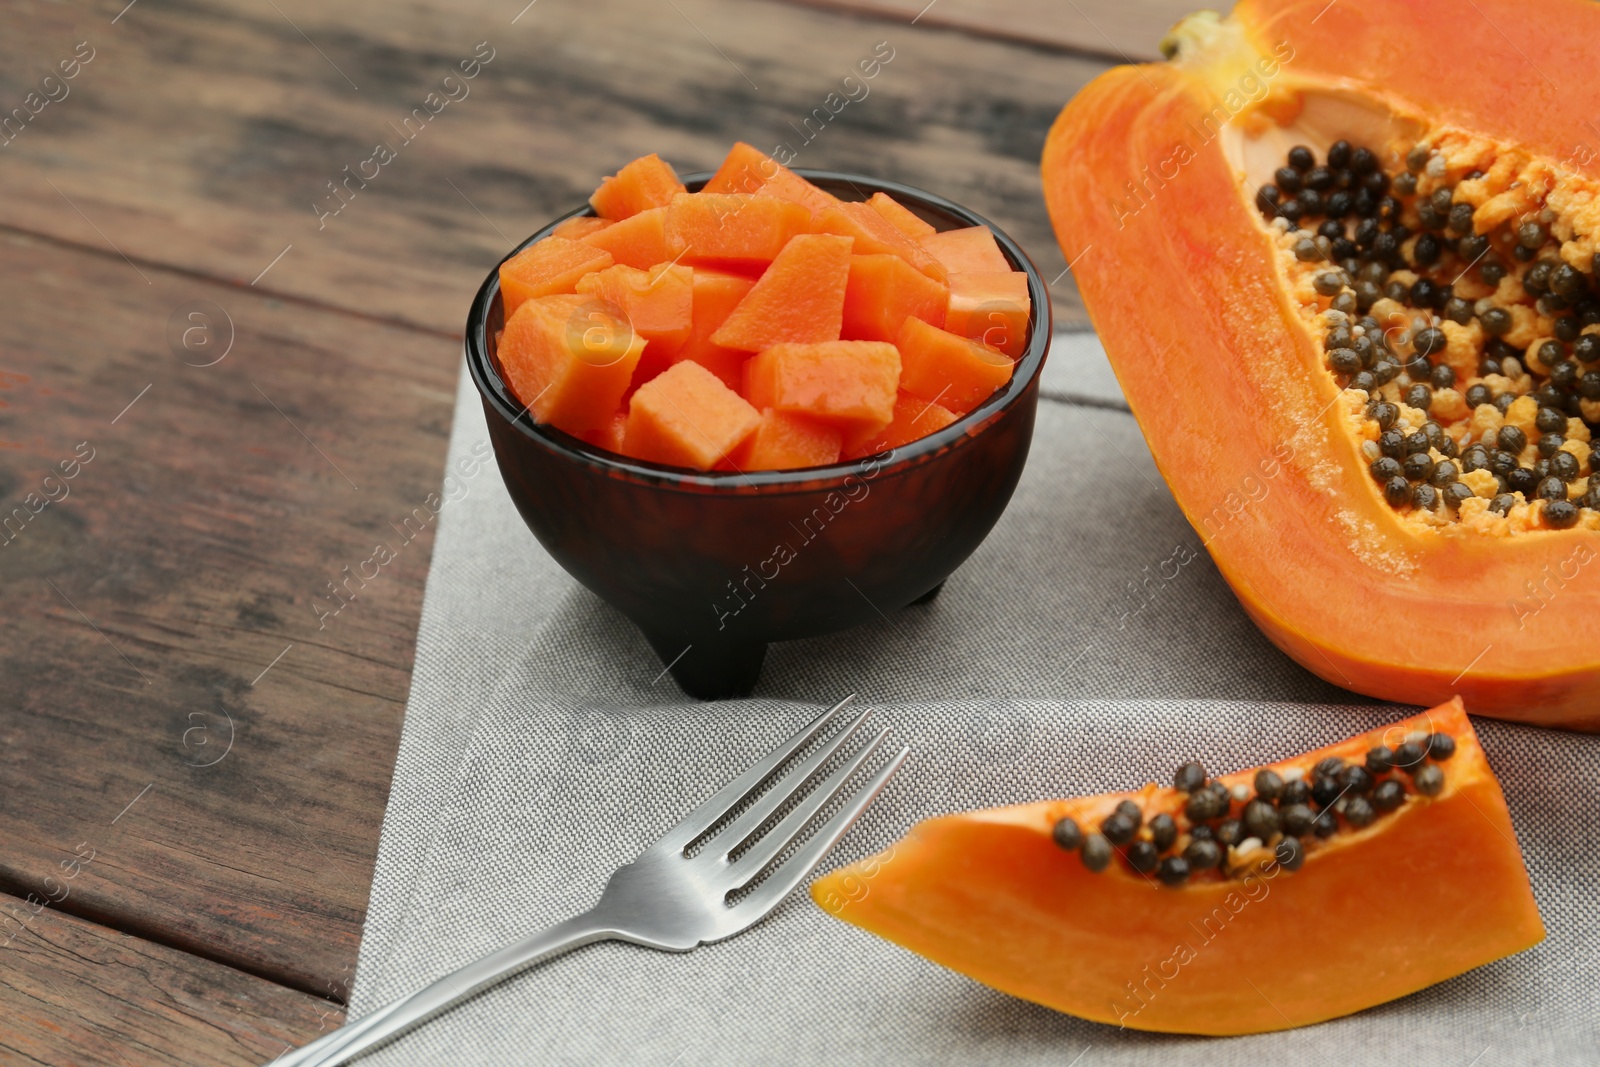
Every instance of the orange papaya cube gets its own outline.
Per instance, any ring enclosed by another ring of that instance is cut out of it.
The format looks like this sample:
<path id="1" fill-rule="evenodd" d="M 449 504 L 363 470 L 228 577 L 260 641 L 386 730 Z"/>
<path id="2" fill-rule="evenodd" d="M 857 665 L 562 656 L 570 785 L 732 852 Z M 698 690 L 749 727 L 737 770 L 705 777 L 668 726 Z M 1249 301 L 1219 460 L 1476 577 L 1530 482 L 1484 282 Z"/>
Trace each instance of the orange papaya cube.
<path id="1" fill-rule="evenodd" d="M 553 295 L 525 300 L 507 322 L 498 347 L 498 359 L 513 392 L 537 421 L 577 435 L 600 428 L 619 408 L 646 342 L 599 300 L 580 295 Z"/>
<path id="2" fill-rule="evenodd" d="M 888 425 L 872 434 L 861 434 L 846 442 L 841 456 L 845 459 L 856 459 L 889 451 L 924 437 L 955 422 L 959 415 L 943 406 L 902 392 L 895 401 L 892 420 Z"/>
<path id="3" fill-rule="evenodd" d="M 891 422 L 901 369 L 899 353 L 891 343 L 870 341 L 834 341 L 815 344 L 780 344 L 760 352 L 745 363 L 745 396 L 753 405 L 817 418 L 838 426 L 847 435 L 875 432 Z"/>
<path id="4" fill-rule="evenodd" d="M 590 199 L 590 204 L 601 217 L 614 221 L 625 219 L 648 209 L 667 206 L 676 195 L 687 191 L 670 166 L 653 153 L 634 160 L 619 170 L 616 175 L 605 179 Z"/>
<path id="5" fill-rule="evenodd" d="M 983 225 L 934 233 L 920 239 L 921 246 L 941 262 L 950 273 L 989 272 L 1010 272 L 1015 269 L 1000 249 L 990 229 Z"/>
<path id="6" fill-rule="evenodd" d="M 919 240 L 937 232 L 935 227 L 895 200 L 885 192 L 878 191 L 866 202 L 905 236 L 914 240 Z"/>
<path id="7" fill-rule="evenodd" d="M 812 232 L 837 234 L 854 238 L 856 254 L 890 254 L 898 256 L 921 272 L 942 282 L 947 273 L 942 264 L 916 242 L 907 237 L 875 209 L 863 202 L 842 202 L 819 215 L 812 222 Z"/>
<path id="8" fill-rule="evenodd" d="M 556 225 L 550 235 L 578 241 L 613 224 L 607 220 L 590 215 L 577 215 L 564 220 Z"/>
<path id="9" fill-rule="evenodd" d="M 1026 342 L 1031 309 L 1027 277 L 1022 271 L 957 273 L 950 276 L 949 296 L 944 327 L 952 333 L 973 339 L 1015 358 L 1020 355 Z"/>
<path id="10" fill-rule="evenodd" d="M 589 272 L 610 267 L 613 261 L 610 253 L 563 237 L 550 236 L 526 248 L 500 265 L 499 278 L 505 317 L 509 319 L 524 301 L 537 297 L 573 293 L 579 279 Z"/>
<path id="11" fill-rule="evenodd" d="M 735 390 L 743 387 L 742 366 L 751 353 L 721 346 L 712 341 L 712 336 L 749 292 L 755 283 L 752 279 L 739 275 L 706 269 L 696 269 L 693 276 L 692 321 L 689 337 L 673 357 L 674 361 L 691 360 L 705 367 Z"/>
<path id="12" fill-rule="evenodd" d="M 815 343 L 840 339 L 846 288 L 852 260 L 852 240 L 847 237 L 805 234 L 793 237 L 711 338 L 716 345 L 754 352 L 782 343 Z"/>
<path id="13" fill-rule="evenodd" d="M 895 341 L 906 318 L 918 318 L 938 327 L 944 325 L 950 295 L 945 285 L 924 275 L 897 255 L 852 255 L 846 290 L 841 335 L 844 339 Z"/>
<path id="14" fill-rule="evenodd" d="M 761 194 L 801 204 L 814 216 L 838 203 L 836 198 L 788 169 L 747 143 L 739 142 L 734 145 L 718 170 L 701 190 L 707 193 L 724 193 Z"/>
<path id="15" fill-rule="evenodd" d="M 623 442 L 625 453 L 652 462 L 708 470 L 722 460 L 752 433 L 761 420 L 759 412 L 708 370 L 691 360 L 677 363 L 643 385 L 632 395 Z"/>
<path id="16" fill-rule="evenodd" d="M 810 214 L 803 206 L 774 197 L 745 194 L 714 194 L 698 193 L 675 196 L 666 214 L 666 236 L 669 258 L 689 264 L 723 264 L 760 269 L 772 261 L 794 235 L 809 232 Z"/>
<path id="17" fill-rule="evenodd" d="M 627 418 L 626 411 L 616 411 L 598 428 L 580 435 L 584 441 L 596 447 L 621 454 Z"/>
<path id="18" fill-rule="evenodd" d="M 693 269 L 687 266 L 662 264 L 647 271 L 619 264 L 584 276 L 577 284 L 578 292 L 600 298 L 665 357 L 677 351 L 691 332 L 693 304 Z"/>
<path id="19" fill-rule="evenodd" d="M 784 470 L 828 465 L 837 462 L 841 455 L 842 435 L 837 427 L 803 415 L 766 409 L 756 430 L 729 457 L 729 468 L 743 471 L 758 470 Z"/>
<path id="20" fill-rule="evenodd" d="M 665 208 L 650 208 L 618 222 L 606 224 L 604 229 L 591 233 L 582 238 L 583 243 L 610 252 L 614 262 L 643 270 L 672 258 L 666 249 L 665 226 Z"/>
<path id="21" fill-rule="evenodd" d="M 905 393 L 928 402 L 937 402 L 960 416 L 970 412 L 1011 379 L 1014 361 L 1002 353 L 914 318 L 907 318 L 895 342 L 903 360 L 900 387 Z"/>

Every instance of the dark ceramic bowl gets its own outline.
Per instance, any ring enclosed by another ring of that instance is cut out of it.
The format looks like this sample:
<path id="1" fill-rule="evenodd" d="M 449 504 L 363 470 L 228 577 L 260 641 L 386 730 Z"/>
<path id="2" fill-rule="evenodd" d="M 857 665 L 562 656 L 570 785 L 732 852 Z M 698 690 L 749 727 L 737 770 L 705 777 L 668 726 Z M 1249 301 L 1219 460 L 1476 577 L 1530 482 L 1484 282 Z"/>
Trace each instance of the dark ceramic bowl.
<path id="1" fill-rule="evenodd" d="M 552 427 L 533 423 L 502 378 L 494 340 L 504 321 L 496 271 L 489 274 L 472 305 L 466 327 L 465 356 L 482 397 L 494 450 L 508 491 L 537 539 L 570 574 L 637 623 L 685 693 L 706 699 L 746 695 L 757 682 L 767 643 L 836 632 L 930 599 L 992 529 L 1013 493 L 1030 449 L 1040 376 L 1051 336 L 1050 302 L 1043 278 L 1017 244 L 983 218 L 947 200 L 895 183 L 829 172 L 798 172 L 843 199 L 860 199 L 882 190 L 940 229 L 988 225 L 1006 256 L 1028 276 L 1033 315 L 1027 344 L 1008 386 L 947 428 L 878 457 L 820 468 L 742 473 L 702 472 L 647 463 L 599 449 Z M 548 235 L 559 218 L 511 253 Z M 696 175 L 685 182 L 697 190 L 710 175 Z"/>

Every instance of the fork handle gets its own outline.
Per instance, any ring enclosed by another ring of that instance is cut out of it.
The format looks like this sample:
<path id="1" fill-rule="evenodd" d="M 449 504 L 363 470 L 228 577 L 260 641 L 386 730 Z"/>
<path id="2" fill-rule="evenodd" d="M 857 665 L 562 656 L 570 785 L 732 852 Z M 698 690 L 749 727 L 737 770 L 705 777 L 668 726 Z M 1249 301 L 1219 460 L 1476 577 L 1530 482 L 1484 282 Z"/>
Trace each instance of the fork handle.
<path id="1" fill-rule="evenodd" d="M 273 1061 L 270 1067 L 331 1067 L 348 1061 L 403 1034 L 436 1015 L 531 966 L 578 947 L 616 936 L 617 931 L 601 922 L 593 912 L 585 912 L 466 965 L 424 987 Z"/>

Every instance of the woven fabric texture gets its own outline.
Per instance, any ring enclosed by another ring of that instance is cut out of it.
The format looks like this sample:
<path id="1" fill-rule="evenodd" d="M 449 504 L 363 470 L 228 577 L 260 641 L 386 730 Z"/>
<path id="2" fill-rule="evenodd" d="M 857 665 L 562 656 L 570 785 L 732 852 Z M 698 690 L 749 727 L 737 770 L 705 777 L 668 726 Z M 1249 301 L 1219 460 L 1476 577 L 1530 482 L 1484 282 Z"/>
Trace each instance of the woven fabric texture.
<path id="1" fill-rule="evenodd" d="M 1042 404 L 1031 459 L 1009 511 L 936 600 L 844 634 L 774 646 L 753 699 L 705 705 L 684 698 L 634 627 L 559 570 L 524 527 L 490 463 L 467 475 L 487 436 L 473 386 L 463 377 L 450 452 L 451 474 L 424 603 L 413 683 L 358 967 L 352 1018 L 526 933 L 591 906 L 610 872 L 819 709 L 855 691 L 912 751 L 910 762 L 824 864 L 824 869 L 885 847 L 918 820 L 948 811 L 1136 786 L 1192 756 L 1225 771 L 1319 746 L 1405 714 L 1319 681 L 1278 652 L 1251 626 L 1170 497 L 1089 336 L 1062 337 L 1064 359 L 1046 380 Z M 828 916 L 799 891 L 763 924 L 732 940 L 676 956 L 611 943 L 591 946 L 521 975 L 371 1056 L 371 1064 L 1037 1063 L 1059 1067 L 1152 1062 L 1406 1064 L 1594 1063 L 1600 1028 L 1600 925 L 1593 916 L 1600 862 L 1587 844 L 1586 818 L 1600 806 L 1600 739 L 1478 720 L 1485 747 L 1503 782 L 1550 937 L 1538 947 L 1386 1006 L 1300 1031 L 1223 1040 L 1141 1034 L 1080 1020 L 1004 996 Z M 1386 901 L 1375 896 L 1373 937 L 1405 921 L 1406 901 Z"/>

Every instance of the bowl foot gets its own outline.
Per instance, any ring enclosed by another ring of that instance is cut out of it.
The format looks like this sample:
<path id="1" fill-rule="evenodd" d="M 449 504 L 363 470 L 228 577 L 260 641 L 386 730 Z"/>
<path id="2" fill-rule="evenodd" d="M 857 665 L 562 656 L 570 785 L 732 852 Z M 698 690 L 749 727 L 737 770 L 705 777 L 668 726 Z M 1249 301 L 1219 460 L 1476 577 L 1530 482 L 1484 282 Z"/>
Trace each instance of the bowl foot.
<path id="1" fill-rule="evenodd" d="M 921 605 L 930 603 L 938 597 L 944 586 L 945 582 L 941 582 L 922 595 L 911 602 L 912 605 Z"/>
<path id="2" fill-rule="evenodd" d="M 668 672 L 687 695 L 702 700 L 732 699 L 748 696 L 759 678 L 767 647 L 765 642 L 733 641 L 697 634 L 692 640 L 680 633 L 655 634 L 645 631 L 645 635 Z"/>

